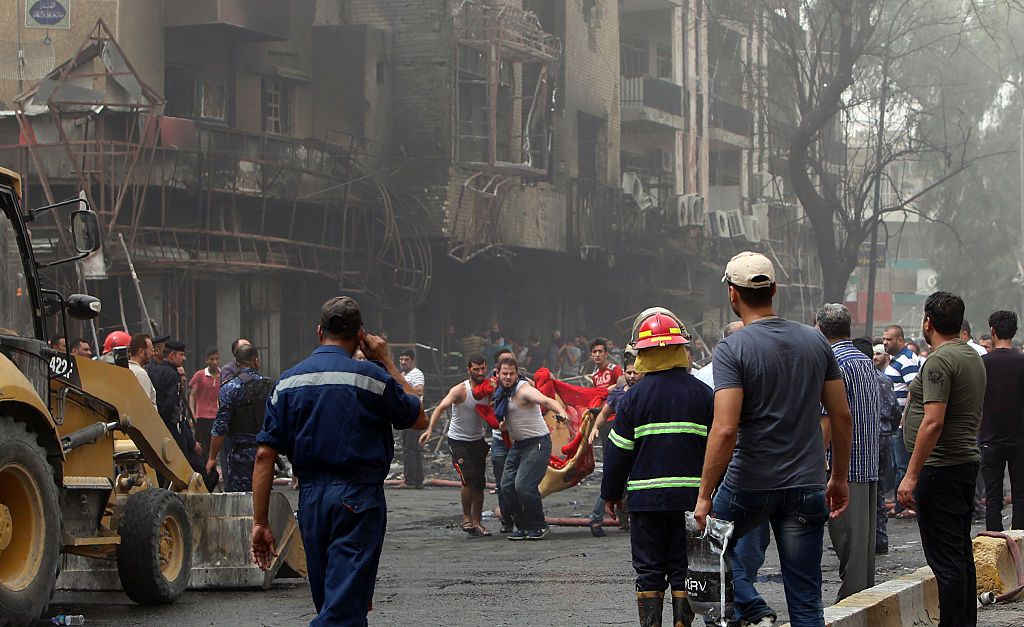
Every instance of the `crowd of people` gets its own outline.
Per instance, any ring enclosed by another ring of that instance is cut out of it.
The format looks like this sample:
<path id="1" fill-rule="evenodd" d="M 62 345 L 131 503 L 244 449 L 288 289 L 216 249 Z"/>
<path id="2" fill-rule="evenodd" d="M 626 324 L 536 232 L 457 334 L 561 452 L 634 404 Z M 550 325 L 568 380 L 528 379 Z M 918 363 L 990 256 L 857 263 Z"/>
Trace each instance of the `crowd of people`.
<path id="1" fill-rule="evenodd" d="M 687 599 L 686 513 L 704 527 L 710 517 L 734 523 L 729 555 L 733 577 L 736 625 L 774 626 L 778 614 L 755 589 L 773 535 L 778 549 L 790 621 L 795 626 L 823 626 L 822 557 L 826 528 L 839 561 L 841 582 L 836 601 L 875 585 L 875 555 L 888 552 L 887 519 L 916 518 L 925 557 L 936 577 L 941 625 L 969 626 L 978 623 L 970 527 L 979 515 L 993 532 L 1003 530 L 1003 475 L 1009 468 L 1013 527 L 1024 526 L 1024 398 L 1024 356 L 1013 344 L 1019 321 L 1012 311 L 994 311 L 988 318 L 989 332 L 975 342 L 960 297 L 938 291 L 925 300 L 920 340 L 912 340 L 898 324 L 886 327 L 880 338 L 854 338 L 850 311 L 841 304 L 822 304 L 811 327 L 775 315 L 775 267 L 763 254 L 741 253 L 728 262 L 723 281 L 737 321 L 729 324 L 716 347 L 696 350 L 682 320 L 668 309 L 650 308 L 637 316 L 625 349 L 604 338 L 565 340 L 555 331 L 549 351 L 531 337 L 527 345 L 506 342 L 496 324 L 483 336 L 463 337 L 467 378 L 453 386 L 427 417 L 423 410 L 424 378 L 412 350 L 402 351 L 395 363 L 384 339 L 365 333 L 357 303 L 343 296 L 325 302 L 317 332 L 321 347 L 275 382 L 261 376 L 258 350 L 244 338 L 234 342 L 232 360 L 221 368 L 216 350 L 207 351 L 205 367 L 186 378 L 184 345 L 169 338 L 111 333 L 99 358 L 117 363 L 122 355 L 192 464 L 212 488 L 224 470 L 226 490 L 254 492 L 253 558 L 266 568 L 274 552 L 274 539 L 266 524 L 266 505 L 279 453 L 289 457 L 301 482 L 299 522 L 307 554 L 312 595 L 322 624 L 362 624 L 371 602 L 387 519 L 383 488 L 394 452 L 396 429 L 403 448 L 406 484 L 423 485 L 422 448 L 449 410 L 444 434 L 461 484 L 462 528 L 470 537 L 491 537 L 482 515 L 488 452 L 497 486 L 500 532 L 511 540 L 543 540 L 549 533 L 539 489 L 553 450 L 545 413 L 565 421 L 566 406 L 538 390 L 529 376 L 541 368 L 578 377 L 585 353 L 587 385 L 603 390 L 589 442 L 604 441 L 602 487 L 591 517 L 591 534 L 603 538 L 606 516 L 629 527 L 640 625 L 660 625 L 665 595 L 670 590 L 674 625 L 691 625 L 696 618 Z M 83 357 L 87 342 L 73 342 L 70 349 Z"/>
<path id="2" fill-rule="evenodd" d="M 94 355 L 90 342 L 83 338 L 75 340 L 68 346 L 62 336 L 51 341 L 51 349 L 68 352 L 78 358 L 93 359 L 126 367 L 134 374 L 143 392 L 151 402 L 194 471 L 200 474 L 209 490 L 221 489 L 232 492 L 250 492 L 256 449 L 255 438 L 263 423 L 265 405 L 275 382 L 261 374 L 259 353 L 249 340 L 240 337 L 231 344 L 232 359 L 221 367 L 219 350 L 214 346 L 205 351 L 205 366 L 188 376 L 185 367 L 187 357 L 185 344 L 166 336 L 153 337 L 146 333 L 129 334 L 121 329 L 106 334 L 100 355 Z M 165 485 L 170 479 L 160 478 Z"/>
<path id="3" fill-rule="evenodd" d="M 887 520 L 892 517 L 916 518 L 927 560 L 938 580 L 941 625 L 976 625 L 971 524 L 983 519 L 990 530 L 1001 530 L 1005 471 L 1009 467 L 1014 506 L 1011 526 L 1022 526 L 1022 399 L 1024 357 L 1013 343 L 1018 321 L 1013 312 L 996 311 L 988 319 L 989 332 L 975 342 L 960 297 L 939 291 L 926 299 L 920 339 L 910 339 L 900 325 L 886 327 L 881 338 L 853 337 L 851 313 L 841 304 L 825 304 L 816 312 L 814 327 L 782 319 L 774 312 L 775 277 L 772 262 L 759 254 L 744 253 L 731 260 L 724 278 L 732 307 L 741 320 L 730 324 L 703 369 L 693 365 L 697 355 L 681 321 L 669 310 L 648 310 L 639 316 L 621 358 L 608 339 L 586 340 L 593 363 L 583 370 L 593 386 L 609 386 L 614 391 L 600 411 L 590 441 L 606 438 L 601 494 L 592 517 L 591 531 L 601 537 L 604 515 L 629 520 L 640 624 L 659 625 L 665 592 L 671 588 L 674 624 L 690 625 L 694 618 L 686 602 L 685 512 L 692 511 L 703 525 L 709 515 L 735 523 L 731 551 L 737 625 L 774 625 L 778 614 L 756 591 L 757 574 L 774 533 L 779 550 L 789 615 L 793 625 L 822 625 L 821 564 L 825 529 L 841 565 L 837 601 L 875 585 L 875 555 L 888 553 Z M 495 361 L 481 354 L 468 363 L 469 378 L 452 389 L 433 414 L 429 429 L 433 431 L 443 410 L 454 407 L 448 438 L 454 433 L 453 462 L 463 478 L 464 528 L 473 535 L 491 535 L 481 527 L 479 511 L 483 496 L 484 429 L 473 407 L 489 400 L 472 395 Z M 575 369 L 585 353 L 579 336 L 545 352 L 532 337 L 523 359 L 540 356 L 540 365 Z M 520 520 L 501 517 L 501 532 L 515 534 Z M 496 324 L 483 346 L 504 344 Z M 506 511 L 501 492 L 514 486 L 499 480 L 499 508 Z M 495 431 L 492 454 L 506 446 Z M 467 481 L 466 466 L 480 470 Z M 520 374 L 516 387 L 529 385 Z M 616 361 L 627 369 L 614 372 Z"/>

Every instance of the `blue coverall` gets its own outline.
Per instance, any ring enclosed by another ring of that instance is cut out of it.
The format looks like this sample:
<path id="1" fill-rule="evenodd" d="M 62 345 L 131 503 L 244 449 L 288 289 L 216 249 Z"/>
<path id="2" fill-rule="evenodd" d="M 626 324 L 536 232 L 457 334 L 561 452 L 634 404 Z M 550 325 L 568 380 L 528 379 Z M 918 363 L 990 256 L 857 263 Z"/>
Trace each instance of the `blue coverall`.
<path id="1" fill-rule="evenodd" d="M 324 345 L 314 351 L 311 356 L 283 374 L 268 402 L 265 421 L 256 441 L 288 456 L 300 483 L 298 522 L 307 557 L 308 579 L 318 615 L 310 625 L 366 626 L 386 527 L 386 506 L 383 485 L 394 454 L 392 428 L 408 429 L 416 422 L 420 412 L 420 399 L 407 394 L 379 363 L 355 360 L 339 346 Z"/>

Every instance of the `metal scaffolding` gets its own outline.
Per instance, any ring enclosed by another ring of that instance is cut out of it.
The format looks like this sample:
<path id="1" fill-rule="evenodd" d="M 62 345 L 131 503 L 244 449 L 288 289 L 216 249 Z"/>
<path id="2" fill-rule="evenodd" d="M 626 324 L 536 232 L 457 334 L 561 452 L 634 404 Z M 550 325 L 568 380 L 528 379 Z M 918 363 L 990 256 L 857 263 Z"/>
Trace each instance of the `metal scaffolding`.
<path id="1" fill-rule="evenodd" d="M 454 111 L 456 127 L 455 157 L 463 166 L 516 176 L 547 177 L 549 168 L 551 143 L 550 127 L 551 70 L 561 57 L 560 40 L 545 31 L 534 13 L 510 6 L 489 6 L 466 1 L 456 18 L 455 68 L 456 94 Z"/>
<path id="2" fill-rule="evenodd" d="M 388 191 L 384 174 L 365 165 L 377 161 L 384 148 L 369 140 L 331 131 L 324 141 L 284 137 L 162 115 L 164 100 L 143 82 L 104 23 L 100 20 L 74 56 L 16 99 L 20 144 L 0 147 L 4 159 L 26 173 L 26 195 L 41 191 L 48 204 L 83 191 L 90 205 L 97 211 L 108 243 L 123 234 L 135 262 L 154 271 L 212 269 L 219 273 L 277 272 L 316 275 L 336 281 L 341 289 L 378 297 L 385 306 L 405 305 L 425 298 L 430 282 L 431 258 L 425 238 L 417 232 L 398 228 L 397 212 L 420 212 L 423 208 Z M 114 275 L 126 272 L 124 252 L 112 245 L 106 253 Z"/>

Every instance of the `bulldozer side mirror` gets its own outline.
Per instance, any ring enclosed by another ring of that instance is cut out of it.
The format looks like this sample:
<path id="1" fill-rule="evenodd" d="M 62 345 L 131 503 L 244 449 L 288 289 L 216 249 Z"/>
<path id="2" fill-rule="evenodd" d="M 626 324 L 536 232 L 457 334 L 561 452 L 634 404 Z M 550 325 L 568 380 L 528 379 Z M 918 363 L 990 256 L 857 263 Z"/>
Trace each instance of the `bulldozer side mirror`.
<path id="1" fill-rule="evenodd" d="M 101 314 L 101 301 L 93 296 L 82 294 L 73 294 L 67 300 L 67 312 L 72 318 L 85 321 L 94 319 Z"/>
<path id="2" fill-rule="evenodd" d="M 79 210 L 72 213 L 71 218 L 71 230 L 73 242 L 77 253 L 88 254 L 94 252 L 100 248 L 101 241 L 99 224 L 96 214 L 90 210 Z"/>

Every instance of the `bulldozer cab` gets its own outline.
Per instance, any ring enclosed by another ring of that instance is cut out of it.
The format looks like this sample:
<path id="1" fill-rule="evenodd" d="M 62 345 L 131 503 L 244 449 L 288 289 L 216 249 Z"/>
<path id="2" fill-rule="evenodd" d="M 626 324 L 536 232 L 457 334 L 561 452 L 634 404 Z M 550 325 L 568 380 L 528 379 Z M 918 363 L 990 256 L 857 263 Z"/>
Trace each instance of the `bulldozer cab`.
<path id="1" fill-rule="evenodd" d="M 245 494 L 208 494 L 200 475 L 195 472 L 129 368 L 72 356 L 68 346 L 51 348 L 50 339 L 68 336 L 68 319 L 89 320 L 101 314 L 100 301 L 85 294 L 64 295 L 45 269 L 77 261 L 100 249 L 103 240 L 97 215 L 79 197 L 25 212 L 21 205 L 21 179 L 16 173 L 0 168 L 0 517 L 0 625 L 32 624 L 42 614 L 56 587 L 71 589 L 123 589 L 134 602 L 148 604 L 174 602 L 187 587 L 267 587 L 289 559 L 288 574 L 303 573 L 301 546 L 290 504 L 282 493 L 273 494 L 270 517 L 283 557 L 266 573 L 249 563 L 248 538 L 252 516 L 251 496 Z"/>

